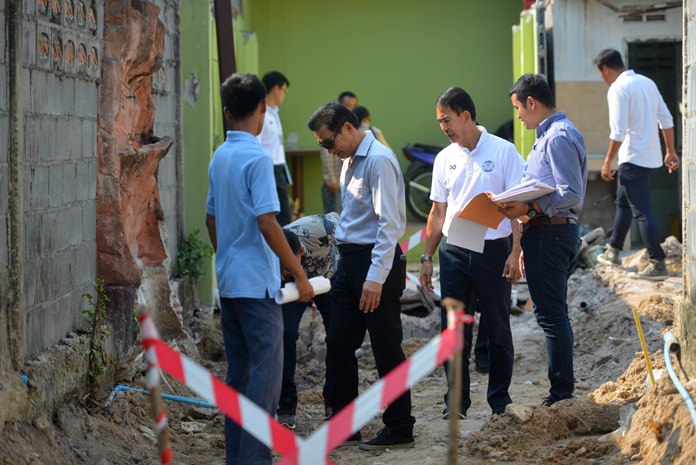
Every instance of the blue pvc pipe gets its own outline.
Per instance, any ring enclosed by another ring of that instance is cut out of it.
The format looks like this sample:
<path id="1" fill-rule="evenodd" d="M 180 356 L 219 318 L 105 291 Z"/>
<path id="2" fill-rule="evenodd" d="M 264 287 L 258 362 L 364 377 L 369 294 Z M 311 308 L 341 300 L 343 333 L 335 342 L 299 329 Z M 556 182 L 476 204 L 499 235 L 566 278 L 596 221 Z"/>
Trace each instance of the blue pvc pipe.
<path id="1" fill-rule="evenodd" d="M 684 399 L 691 416 L 695 429 L 696 427 L 696 410 L 694 406 L 694 403 L 688 392 L 682 384 L 673 368 L 671 361 L 671 352 L 675 352 L 679 350 L 679 345 L 673 333 L 670 331 L 664 334 L 664 349 L 663 349 L 666 368 L 672 381 L 680 394 Z"/>
<path id="2" fill-rule="evenodd" d="M 164 399 L 184 403 L 206 408 L 217 408 L 215 405 L 205 400 L 168 394 L 163 393 L 159 395 Z M 121 385 L 117 385 L 114 389 L 108 399 L 106 405 L 110 404 L 115 398 L 119 391 L 128 391 L 137 392 L 142 394 L 149 395 L 149 391 L 141 389 L 133 388 Z"/>

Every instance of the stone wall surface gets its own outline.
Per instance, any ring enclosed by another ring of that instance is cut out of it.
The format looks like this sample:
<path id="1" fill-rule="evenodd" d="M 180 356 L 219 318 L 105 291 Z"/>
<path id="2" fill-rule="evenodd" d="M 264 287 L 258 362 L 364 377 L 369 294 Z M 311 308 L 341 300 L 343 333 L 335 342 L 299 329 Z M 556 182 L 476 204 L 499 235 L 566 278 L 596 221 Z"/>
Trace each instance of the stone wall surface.
<path id="1" fill-rule="evenodd" d="M 682 350 L 682 360 L 688 373 L 696 373 L 696 313 L 694 309 L 696 305 L 696 241 L 692 240 L 696 237 L 696 77 L 696 8 L 696 0 L 685 0 L 683 5 L 684 15 L 683 42 L 683 90 L 682 109 L 683 138 L 682 165 L 681 169 L 683 190 L 682 206 L 684 254 L 683 265 L 685 295 L 683 301 L 676 310 L 675 325 Z"/>
<path id="2" fill-rule="evenodd" d="M 160 19 L 163 9 L 155 3 L 108 0 L 105 4 L 104 23 L 104 63 L 99 99 L 100 116 L 97 140 L 99 158 L 97 180 L 97 275 L 102 278 L 107 286 L 132 286 L 144 290 L 141 294 L 151 297 L 146 303 L 151 311 L 163 337 L 169 338 L 181 335 L 181 328 L 169 302 L 169 292 L 147 292 L 151 289 L 169 289 L 167 266 L 169 255 L 165 242 L 167 227 L 165 212 L 160 201 L 159 175 L 162 170 L 162 161 L 168 154 L 175 140 L 172 136 L 161 136 L 155 133 L 156 106 L 152 94 L 164 96 L 159 99 L 165 109 L 165 118 L 175 137 L 177 132 L 176 113 L 170 110 L 177 107 L 166 99 L 163 72 L 164 68 L 166 27 Z M 162 268 L 162 272 L 143 274 L 144 269 Z M 165 170 L 171 166 L 176 167 L 176 156 L 173 161 L 164 165 Z M 171 215 L 172 221 L 175 226 L 177 215 Z M 169 202 L 169 206 L 176 208 L 176 202 Z M 167 191 L 167 200 L 171 199 L 171 192 Z M 178 94 L 171 91 L 169 99 Z"/>

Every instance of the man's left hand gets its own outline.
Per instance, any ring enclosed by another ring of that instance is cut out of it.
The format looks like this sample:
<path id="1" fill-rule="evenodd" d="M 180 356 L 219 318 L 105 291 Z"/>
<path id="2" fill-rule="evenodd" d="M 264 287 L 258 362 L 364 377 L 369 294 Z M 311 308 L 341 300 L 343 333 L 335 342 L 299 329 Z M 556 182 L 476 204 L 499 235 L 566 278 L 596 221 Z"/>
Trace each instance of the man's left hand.
<path id="1" fill-rule="evenodd" d="M 498 208 L 499 211 L 504 214 L 507 218 L 514 219 L 525 215 L 529 209 L 528 205 L 524 202 L 516 201 L 512 201 L 503 203 L 501 207 Z"/>
<path id="2" fill-rule="evenodd" d="M 360 310 L 367 314 L 373 312 L 379 305 L 381 297 L 382 285 L 372 281 L 366 280 L 364 283 L 359 305 Z"/>

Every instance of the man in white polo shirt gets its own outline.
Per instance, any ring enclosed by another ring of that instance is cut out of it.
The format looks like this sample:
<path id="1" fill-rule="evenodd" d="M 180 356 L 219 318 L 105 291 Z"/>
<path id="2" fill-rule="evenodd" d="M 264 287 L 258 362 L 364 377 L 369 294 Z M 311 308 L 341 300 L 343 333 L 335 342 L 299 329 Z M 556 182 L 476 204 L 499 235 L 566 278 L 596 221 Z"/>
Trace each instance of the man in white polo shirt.
<path id="1" fill-rule="evenodd" d="M 668 275 L 664 262 L 665 254 L 661 246 L 658 225 L 651 210 L 649 177 L 651 173 L 664 163 L 670 174 L 679 168 L 679 159 L 675 151 L 673 119 L 654 82 L 648 78 L 625 68 L 621 55 L 617 50 L 605 49 L 595 58 L 594 63 L 603 81 L 610 86 L 607 95 L 611 131 L 609 145 L 601 171 L 601 177 L 606 181 L 614 180 L 616 174 L 610 166 L 618 153 L 618 179 L 615 216 L 613 226 L 613 233 L 605 252 L 596 258 L 601 264 L 618 264 L 620 252 L 633 218 L 637 220 L 642 240 L 648 251 L 649 265 L 638 273 L 631 273 L 631 277 L 653 280 L 664 280 Z M 658 134 L 659 125 L 665 145 L 665 154 L 662 158 Z"/>
<path id="2" fill-rule="evenodd" d="M 476 123 L 475 103 L 464 89 L 452 86 L 438 98 L 436 108 L 437 121 L 452 143 L 437 155 L 433 169 L 431 196 L 433 203 L 426 227 L 427 239 L 425 253 L 421 258 L 420 282 L 425 291 L 432 292 L 433 255 L 439 243 L 441 295 L 463 301 L 468 312 L 473 311 L 476 295 L 481 305 L 481 316 L 489 330 L 488 350 L 490 365 L 487 399 L 494 415 L 504 412 L 506 405 L 512 402 L 508 391 L 512 374 L 514 351 L 509 319 L 511 284 L 521 277 L 519 261 L 521 250 L 520 242 L 521 230 L 517 220 L 504 219 L 497 229 L 487 229 L 484 251 L 480 253 L 447 243 L 446 239 L 453 217 L 475 196 L 483 192 L 499 193 L 518 184 L 522 178 L 525 162 L 511 143 L 489 133 Z M 463 418 L 471 404 L 470 391 L 469 360 L 463 356 L 463 376 L 459 417 Z M 441 311 L 441 328 L 447 328 L 446 313 L 444 307 Z M 448 418 L 449 412 L 445 407 L 444 418 Z"/>
<path id="3" fill-rule="evenodd" d="M 284 102 L 289 84 L 288 79 L 281 73 L 277 71 L 272 71 L 265 74 L 262 79 L 267 90 L 265 119 L 262 131 L 257 137 L 264 149 L 270 156 L 273 162 L 276 188 L 280 204 L 280 211 L 277 215 L 277 219 L 280 225 L 284 226 L 292 221 L 292 214 L 288 194 L 288 184 L 293 184 L 288 170 L 283 142 L 283 130 L 279 115 L 279 108 Z"/>

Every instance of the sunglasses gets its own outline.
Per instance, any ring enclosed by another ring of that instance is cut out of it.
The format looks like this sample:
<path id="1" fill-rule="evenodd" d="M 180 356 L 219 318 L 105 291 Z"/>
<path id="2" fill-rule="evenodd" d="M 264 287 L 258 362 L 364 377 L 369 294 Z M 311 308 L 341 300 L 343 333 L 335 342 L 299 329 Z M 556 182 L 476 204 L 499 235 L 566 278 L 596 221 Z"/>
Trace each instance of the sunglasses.
<path id="1" fill-rule="evenodd" d="M 320 146 L 328 150 L 334 147 L 335 143 L 335 139 L 340 132 L 343 125 L 343 123 L 342 123 L 337 131 L 335 131 L 332 137 L 328 139 L 323 140 L 318 143 Z"/>
<path id="2" fill-rule="evenodd" d="M 338 133 L 338 132 L 339 131 L 335 132 L 331 138 L 323 140 L 319 142 L 319 145 L 327 150 L 333 148 L 335 144 L 335 139 Z"/>

